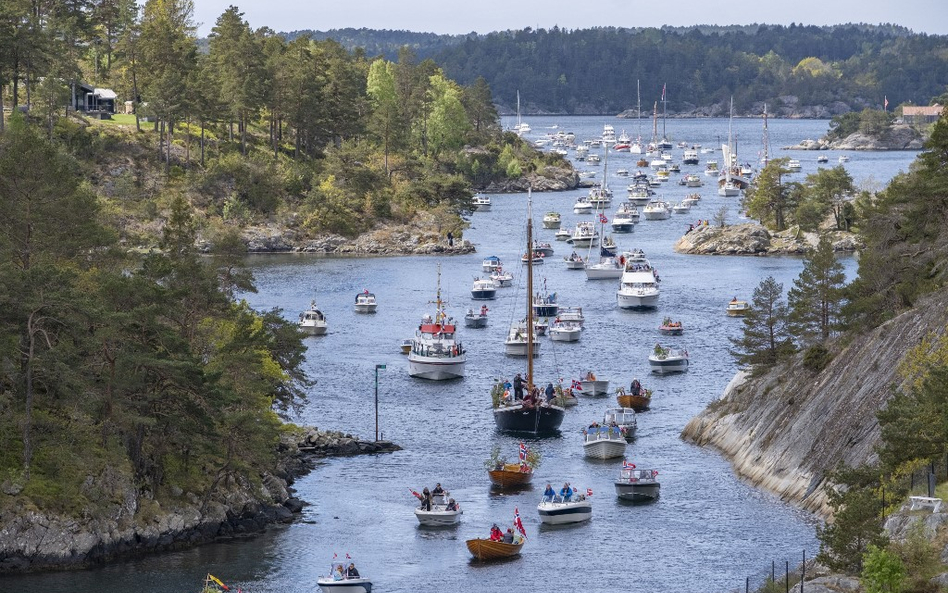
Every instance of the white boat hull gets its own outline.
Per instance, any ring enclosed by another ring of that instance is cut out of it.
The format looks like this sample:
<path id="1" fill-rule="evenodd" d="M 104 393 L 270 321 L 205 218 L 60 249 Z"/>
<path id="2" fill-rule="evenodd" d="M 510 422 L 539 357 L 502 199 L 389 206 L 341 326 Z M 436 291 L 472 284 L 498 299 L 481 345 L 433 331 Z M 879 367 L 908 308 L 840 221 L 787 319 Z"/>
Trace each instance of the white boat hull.
<path id="1" fill-rule="evenodd" d="M 630 233 L 634 231 L 635 223 L 631 221 L 627 222 L 612 222 L 612 228 L 613 232 L 618 233 Z"/>
<path id="2" fill-rule="evenodd" d="M 587 267 L 585 268 L 587 279 L 589 280 L 620 279 L 623 273 L 623 268 L 601 268 Z"/>
<path id="3" fill-rule="evenodd" d="M 372 584 L 370 580 L 362 578 L 358 579 L 352 579 L 334 580 L 331 578 L 322 578 L 317 580 L 317 584 L 324 593 L 371 593 L 372 589 Z"/>
<path id="4" fill-rule="evenodd" d="M 591 520 L 592 516 L 592 510 L 591 503 L 587 500 L 567 503 L 557 502 L 541 502 L 537 507 L 541 523 L 555 525 L 575 523 Z"/>
<path id="5" fill-rule="evenodd" d="M 409 376 L 437 381 L 442 380 L 446 380 L 464 377 L 466 362 L 466 356 L 462 356 L 446 358 L 419 356 L 412 353 L 409 356 Z"/>
<path id="6" fill-rule="evenodd" d="M 570 241 L 574 247 L 590 247 L 594 240 L 598 240 L 598 237 L 594 238 L 590 237 L 591 238 L 583 238 L 575 239 L 575 238 Z"/>
<path id="7" fill-rule="evenodd" d="M 566 268 L 573 270 L 581 270 L 585 268 L 585 261 L 581 260 L 572 260 L 566 259 Z"/>
<path id="8" fill-rule="evenodd" d="M 300 325 L 300 330 L 304 333 L 308 335 L 322 335 L 326 334 L 328 327 L 325 323 L 317 325 Z"/>
<path id="9" fill-rule="evenodd" d="M 478 204 L 475 208 L 475 212 L 487 212 L 491 210 L 491 204 Z"/>
<path id="10" fill-rule="evenodd" d="M 376 313 L 377 308 L 377 304 L 357 304 L 353 306 L 356 313 Z"/>
<path id="11" fill-rule="evenodd" d="M 661 210 L 645 210 L 643 214 L 646 220 L 664 220 L 670 218 L 670 212 L 666 209 Z"/>
<path id="12" fill-rule="evenodd" d="M 621 291 L 617 293 L 617 303 L 619 308 L 629 309 L 654 308 L 658 305 L 659 293 L 646 293 L 642 294 L 630 293 L 625 293 Z"/>
<path id="13" fill-rule="evenodd" d="M 562 329 L 558 328 L 552 328 L 548 330 L 551 340 L 562 342 L 572 342 L 580 340 L 581 330 L 578 328 Z"/>
<path id="14" fill-rule="evenodd" d="M 505 342 L 505 354 L 509 356 L 523 357 L 527 357 L 527 344 L 524 342 Z M 533 354 L 534 358 L 539 357 L 540 343 L 538 342 L 534 342 L 533 347 L 534 351 Z"/>
<path id="15" fill-rule="evenodd" d="M 453 511 L 439 510 L 425 511 L 416 508 L 414 512 L 417 519 L 420 525 L 429 526 L 446 526 L 455 525 L 460 522 L 462 511 Z"/>
<path id="16" fill-rule="evenodd" d="M 553 221 L 544 220 L 542 224 L 543 224 L 543 228 L 548 229 L 559 229 L 561 225 L 561 220 L 557 220 Z"/>
<path id="17" fill-rule="evenodd" d="M 592 396 L 599 395 L 603 395 L 608 393 L 609 384 L 609 380 L 584 380 L 580 382 L 583 394 Z"/>
<path id="18" fill-rule="evenodd" d="M 686 358 L 677 358 L 657 359 L 650 356 L 649 361 L 652 373 L 661 374 L 670 374 L 687 372 L 689 365 L 689 360 Z"/>
<path id="19" fill-rule="evenodd" d="M 625 440 L 600 440 L 583 443 L 584 455 L 587 457 L 597 459 L 612 459 L 624 456 L 627 444 Z"/>
<path id="20" fill-rule="evenodd" d="M 472 300 L 494 300 L 496 297 L 496 288 L 492 289 L 480 289 L 471 291 L 471 296 Z"/>

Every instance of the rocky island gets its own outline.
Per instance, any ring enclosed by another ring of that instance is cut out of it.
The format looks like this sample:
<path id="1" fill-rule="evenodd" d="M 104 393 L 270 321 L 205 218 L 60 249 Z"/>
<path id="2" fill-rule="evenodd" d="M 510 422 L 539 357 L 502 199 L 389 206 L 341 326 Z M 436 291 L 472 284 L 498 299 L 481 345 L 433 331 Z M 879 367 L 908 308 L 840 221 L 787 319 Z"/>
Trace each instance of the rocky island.
<path id="1" fill-rule="evenodd" d="M 720 226 L 714 225 L 698 225 L 681 237 L 674 246 L 674 250 L 679 253 L 702 255 L 803 255 L 809 249 L 817 245 L 820 235 L 814 232 L 803 232 L 798 226 L 779 232 L 772 232 L 759 223 L 744 223 L 735 225 Z M 860 249 L 861 240 L 853 233 L 841 231 L 827 231 L 823 233 L 830 237 L 835 251 L 850 252 Z"/>

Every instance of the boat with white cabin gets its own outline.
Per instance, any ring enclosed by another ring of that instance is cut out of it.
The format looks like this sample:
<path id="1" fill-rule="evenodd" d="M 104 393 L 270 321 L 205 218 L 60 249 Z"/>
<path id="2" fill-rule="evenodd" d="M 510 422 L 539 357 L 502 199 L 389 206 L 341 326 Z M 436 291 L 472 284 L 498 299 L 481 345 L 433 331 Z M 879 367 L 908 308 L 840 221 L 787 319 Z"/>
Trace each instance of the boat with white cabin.
<path id="1" fill-rule="evenodd" d="M 415 335 L 409 357 L 409 376 L 437 381 L 464 377 L 466 362 L 466 351 L 456 336 L 457 326 L 453 319 L 449 318 L 444 308 L 445 303 L 441 299 L 440 281 L 441 273 L 439 264 L 436 300 L 432 303 L 436 305 L 434 318 L 429 314 L 424 315 Z"/>
<path id="2" fill-rule="evenodd" d="M 328 326 L 327 320 L 324 314 L 317 308 L 316 301 L 312 300 L 309 308 L 299 315 L 298 327 L 304 333 L 310 335 L 323 335 L 327 332 Z"/>
<path id="3" fill-rule="evenodd" d="M 600 426 L 596 423 L 583 431 L 584 437 L 583 448 L 584 456 L 596 459 L 611 459 L 621 457 L 625 454 L 627 442 L 618 426 Z"/>
<path id="4" fill-rule="evenodd" d="M 614 484 L 617 496 L 621 499 L 633 502 L 653 502 L 659 498 L 660 484 L 657 479 L 659 471 L 652 469 L 637 469 L 635 465 L 624 461 L 619 477 Z"/>
<path id="5" fill-rule="evenodd" d="M 482 261 L 482 271 L 489 273 L 494 271 L 502 266 L 500 258 L 496 256 L 489 256 Z"/>
<path id="6" fill-rule="evenodd" d="M 492 300 L 496 298 L 497 286 L 493 280 L 489 278 L 479 278 L 475 277 L 471 291 L 471 298 L 474 300 Z"/>
<path id="7" fill-rule="evenodd" d="M 659 284 L 657 273 L 643 254 L 641 252 L 627 258 L 617 294 L 617 304 L 619 308 L 634 309 L 652 308 L 657 307 L 660 293 Z"/>
<path id="8" fill-rule="evenodd" d="M 366 289 L 355 296 L 354 311 L 358 313 L 375 313 L 377 310 L 377 300 L 375 295 Z"/>
<path id="9" fill-rule="evenodd" d="M 637 415 L 635 410 L 631 408 L 618 407 L 620 408 L 608 408 L 604 414 L 603 425 L 608 426 L 618 426 L 625 439 L 630 442 L 635 438 L 637 430 Z"/>
<path id="10" fill-rule="evenodd" d="M 579 340 L 582 332 L 582 328 L 580 324 L 572 321 L 564 321 L 558 318 L 550 325 L 547 331 L 552 341 L 567 342 L 574 342 Z"/>
<path id="11" fill-rule="evenodd" d="M 555 525 L 570 524 L 590 520 L 592 516 L 592 509 L 591 502 L 586 495 L 578 492 L 566 498 L 558 494 L 543 497 L 537 508 L 541 523 Z"/>
<path id="12" fill-rule="evenodd" d="M 689 358 L 687 350 L 664 347 L 657 343 L 648 358 L 651 371 L 658 374 L 670 374 L 687 372 L 689 365 Z"/>
<path id="13" fill-rule="evenodd" d="M 651 200 L 644 208 L 642 214 L 646 220 L 664 220 L 670 218 L 671 212 L 669 204 L 662 200 Z"/>
<path id="14" fill-rule="evenodd" d="M 561 217 L 560 213 L 553 211 L 547 212 L 542 221 L 543 228 L 550 229 L 559 229 L 561 225 Z"/>
<path id="15" fill-rule="evenodd" d="M 474 196 L 473 201 L 473 207 L 475 212 L 486 212 L 491 210 L 491 198 L 488 196 L 480 194 Z"/>

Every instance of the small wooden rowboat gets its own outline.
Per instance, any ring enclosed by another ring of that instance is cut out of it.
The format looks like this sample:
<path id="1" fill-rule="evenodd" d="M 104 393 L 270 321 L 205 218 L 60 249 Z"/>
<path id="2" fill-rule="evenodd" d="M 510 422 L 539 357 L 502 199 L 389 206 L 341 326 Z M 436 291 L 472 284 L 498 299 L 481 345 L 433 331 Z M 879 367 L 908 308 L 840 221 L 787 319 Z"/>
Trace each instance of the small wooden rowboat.
<path id="1" fill-rule="evenodd" d="M 622 393 L 617 394 L 617 401 L 620 407 L 633 409 L 637 412 L 642 412 L 649 409 L 651 398 L 650 392 L 646 391 L 646 395 L 633 395 Z"/>
<path id="2" fill-rule="evenodd" d="M 469 550 L 475 558 L 482 561 L 486 561 L 507 558 L 519 555 L 523 546 L 524 542 L 516 543 L 507 543 L 478 538 L 467 540 L 466 544 Z"/>
<path id="3" fill-rule="evenodd" d="M 531 481 L 533 473 L 532 469 L 527 468 L 527 471 L 521 471 L 521 466 L 517 464 L 505 464 L 502 469 L 488 470 L 489 478 L 493 484 L 502 488 L 521 486 L 527 484 Z"/>

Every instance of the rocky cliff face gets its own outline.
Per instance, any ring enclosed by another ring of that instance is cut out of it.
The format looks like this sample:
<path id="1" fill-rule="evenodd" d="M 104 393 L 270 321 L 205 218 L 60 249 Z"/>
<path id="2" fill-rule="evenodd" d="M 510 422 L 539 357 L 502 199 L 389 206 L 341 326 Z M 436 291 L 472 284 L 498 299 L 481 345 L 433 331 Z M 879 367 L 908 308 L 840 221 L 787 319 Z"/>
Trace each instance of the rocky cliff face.
<path id="1" fill-rule="evenodd" d="M 705 255 L 802 255 L 810 248 L 816 247 L 819 240 L 819 234 L 800 231 L 797 226 L 774 234 L 755 222 L 722 227 L 711 225 L 699 225 L 680 238 L 673 247 L 675 251 L 681 253 Z M 834 251 L 854 251 L 862 246 L 856 234 L 838 231 L 823 231 L 832 240 Z"/>
<path id="2" fill-rule="evenodd" d="M 822 372 L 815 374 L 803 367 L 799 359 L 754 379 L 738 373 L 721 397 L 686 425 L 681 438 L 718 449 L 731 461 L 736 472 L 756 486 L 772 491 L 787 500 L 824 515 L 829 513 L 822 487 L 828 474 L 840 461 L 853 466 L 872 460 L 880 432 L 875 413 L 884 406 L 894 389 L 903 384 L 896 371 L 907 349 L 915 345 L 929 332 L 944 335 L 948 322 L 948 289 L 930 296 L 916 307 L 846 345 Z"/>
<path id="3" fill-rule="evenodd" d="M 487 193 L 519 193 L 526 192 L 530 189 L 535 192 L 560 191 L 575 189 L 579 184 L 578 173 L 571 167 L 559 167 L 547 166 L 541 171 L 529 174 L 516 179 L 506 179 L 502 181 L 493 182 L 483 190 Z"/>

